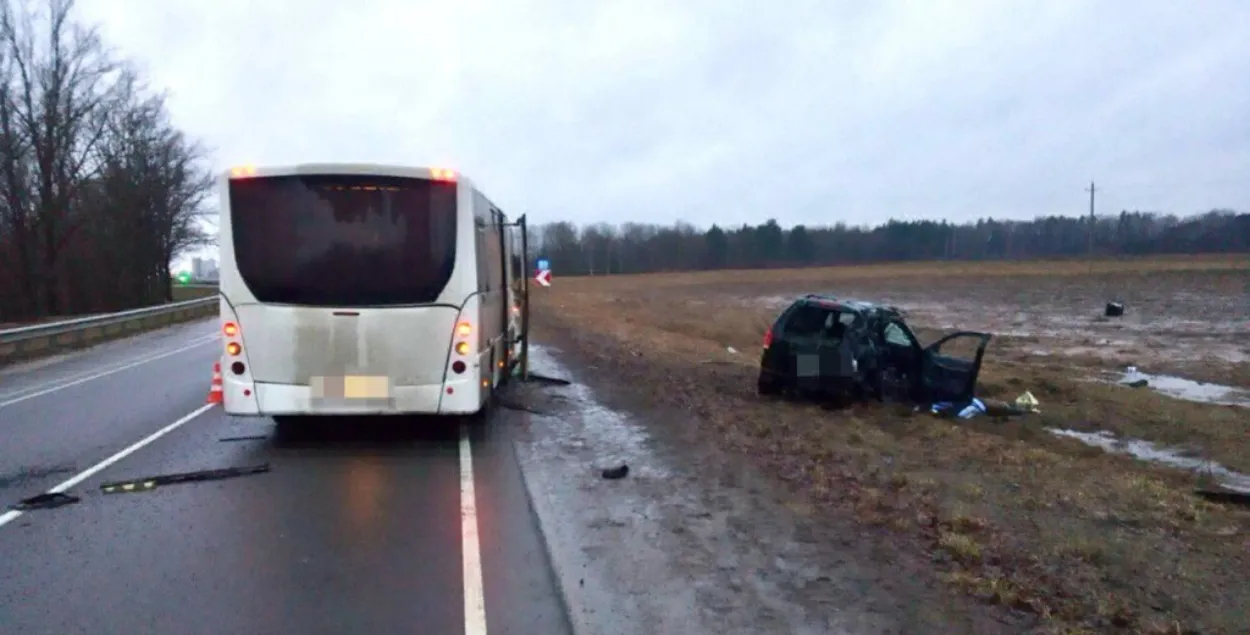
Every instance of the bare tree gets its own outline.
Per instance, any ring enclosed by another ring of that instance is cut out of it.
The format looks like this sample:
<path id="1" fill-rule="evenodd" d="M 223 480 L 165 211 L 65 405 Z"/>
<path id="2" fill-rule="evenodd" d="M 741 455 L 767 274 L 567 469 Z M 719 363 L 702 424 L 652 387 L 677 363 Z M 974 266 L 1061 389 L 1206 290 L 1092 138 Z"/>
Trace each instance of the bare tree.
<path id="1" fill-rule="evenodd" d="M 95 30 L 71 21 L 73 0 L 47 0 L 40 9 L 19 0 L 0 0 L 0 264 L 0 319 L 19 319 L 68 311 L 111 310 L 162 301 L 171 297 L 169 261 L 181 253 L 209 241 L 199 223 L 211 185 L 204 148 L 171 125 L 162 94 L 152 94 L 129 65 L 110 55 Z"/>

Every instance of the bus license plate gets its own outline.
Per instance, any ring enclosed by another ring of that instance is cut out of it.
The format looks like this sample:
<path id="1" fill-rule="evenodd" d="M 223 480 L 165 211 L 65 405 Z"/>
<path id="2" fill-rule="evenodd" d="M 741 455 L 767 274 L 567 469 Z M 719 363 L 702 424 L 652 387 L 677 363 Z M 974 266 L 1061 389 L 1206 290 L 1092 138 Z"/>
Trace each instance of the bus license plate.
<path id="1" fill-rule="evenodd" d="M 360 376 L 351 375 L 339 377 L 311 377 L 312 397 L 322 399 L 388 399 L 390 395 L 390 378 L 385 376 Z"/>

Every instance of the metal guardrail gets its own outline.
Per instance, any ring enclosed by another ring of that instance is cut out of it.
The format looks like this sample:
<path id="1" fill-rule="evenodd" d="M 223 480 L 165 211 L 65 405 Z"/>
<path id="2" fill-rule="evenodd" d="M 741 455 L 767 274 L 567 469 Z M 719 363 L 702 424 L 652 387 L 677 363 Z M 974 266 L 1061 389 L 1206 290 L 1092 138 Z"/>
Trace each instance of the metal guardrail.
<path id="1" fill-rule="evenodd" d="M 29 356 L 33 353 L 86 344 L 155 327 L 213 314 L 219 305 L 219 299 L 216 295 L 206 297 L 119 312 L 0 330 L 0 363 Z"/>

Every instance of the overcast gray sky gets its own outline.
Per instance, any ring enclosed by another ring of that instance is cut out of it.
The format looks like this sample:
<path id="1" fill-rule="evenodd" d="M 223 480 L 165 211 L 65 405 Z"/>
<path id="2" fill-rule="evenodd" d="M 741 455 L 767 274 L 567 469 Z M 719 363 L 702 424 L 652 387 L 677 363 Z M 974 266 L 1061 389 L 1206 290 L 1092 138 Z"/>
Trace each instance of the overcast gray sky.
<path id="1" fill-rule="evenodd" d="M 452 167 L 470 176 L 512 216 L 527 211 L 536 220 L 756 223 L 773 216 L 783 224 L 878 223 L 889 217 L 966 219 L 1084 213 L 1089 180 L 1099 182 L 1099 212 L 1139 208 L 1189 213 L 1223 205 L 1250 211 L 1250 0 L 1046 1 L 970 0 L 627 0 L 604 2 L 564 0 L 79 0 L 79 17 L 102 25 L 107 42 L 145 68 L 154 86 L 168 88 L 175 122 L 213 147 L 218 166 L 316 161 L 369 161 Z"/>

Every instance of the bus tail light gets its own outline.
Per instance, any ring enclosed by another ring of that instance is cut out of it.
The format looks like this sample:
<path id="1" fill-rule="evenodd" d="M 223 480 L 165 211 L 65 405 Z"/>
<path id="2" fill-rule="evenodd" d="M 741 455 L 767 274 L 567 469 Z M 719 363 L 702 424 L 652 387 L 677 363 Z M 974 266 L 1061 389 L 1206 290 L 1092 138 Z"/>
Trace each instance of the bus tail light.
<path id="1" fill-rule="evenodd" d="M 229 342 L 226 346 L 227 353 L 231 356 L 237 356 L 242 352 L 242 347 L 239 343 L 235 342 Z"/>
<path id="2" fill-rule="evenodd" d="M 456 334 L 461 337 L 468 337 L 472 332 L 472 327 L 470 323 L 461 321 L 457 324 L 456 329 Z"/>
<path id="3" fill-rule="evenodd" d="M 455 349 L 456 353 L 463 356 L 468 355 L 469 351 L 469 346 L 468 342 L 462 341 L 455 344 Z"/>
<path id="4" fill-rule="evenodd" d="M 225 322 L 223 325 L 223 334 L 228 337 L 235 337 L 238 333 L 239 330 L 237 324 L 233 322 Z"/>
<path id="5" fill-rule="evenodd" d="M 453 170 L 442 168 L 431 168 L 430 170 L 431 176 L 433 180 L 451 182 L 456 180 L 456 174 Z"/>

